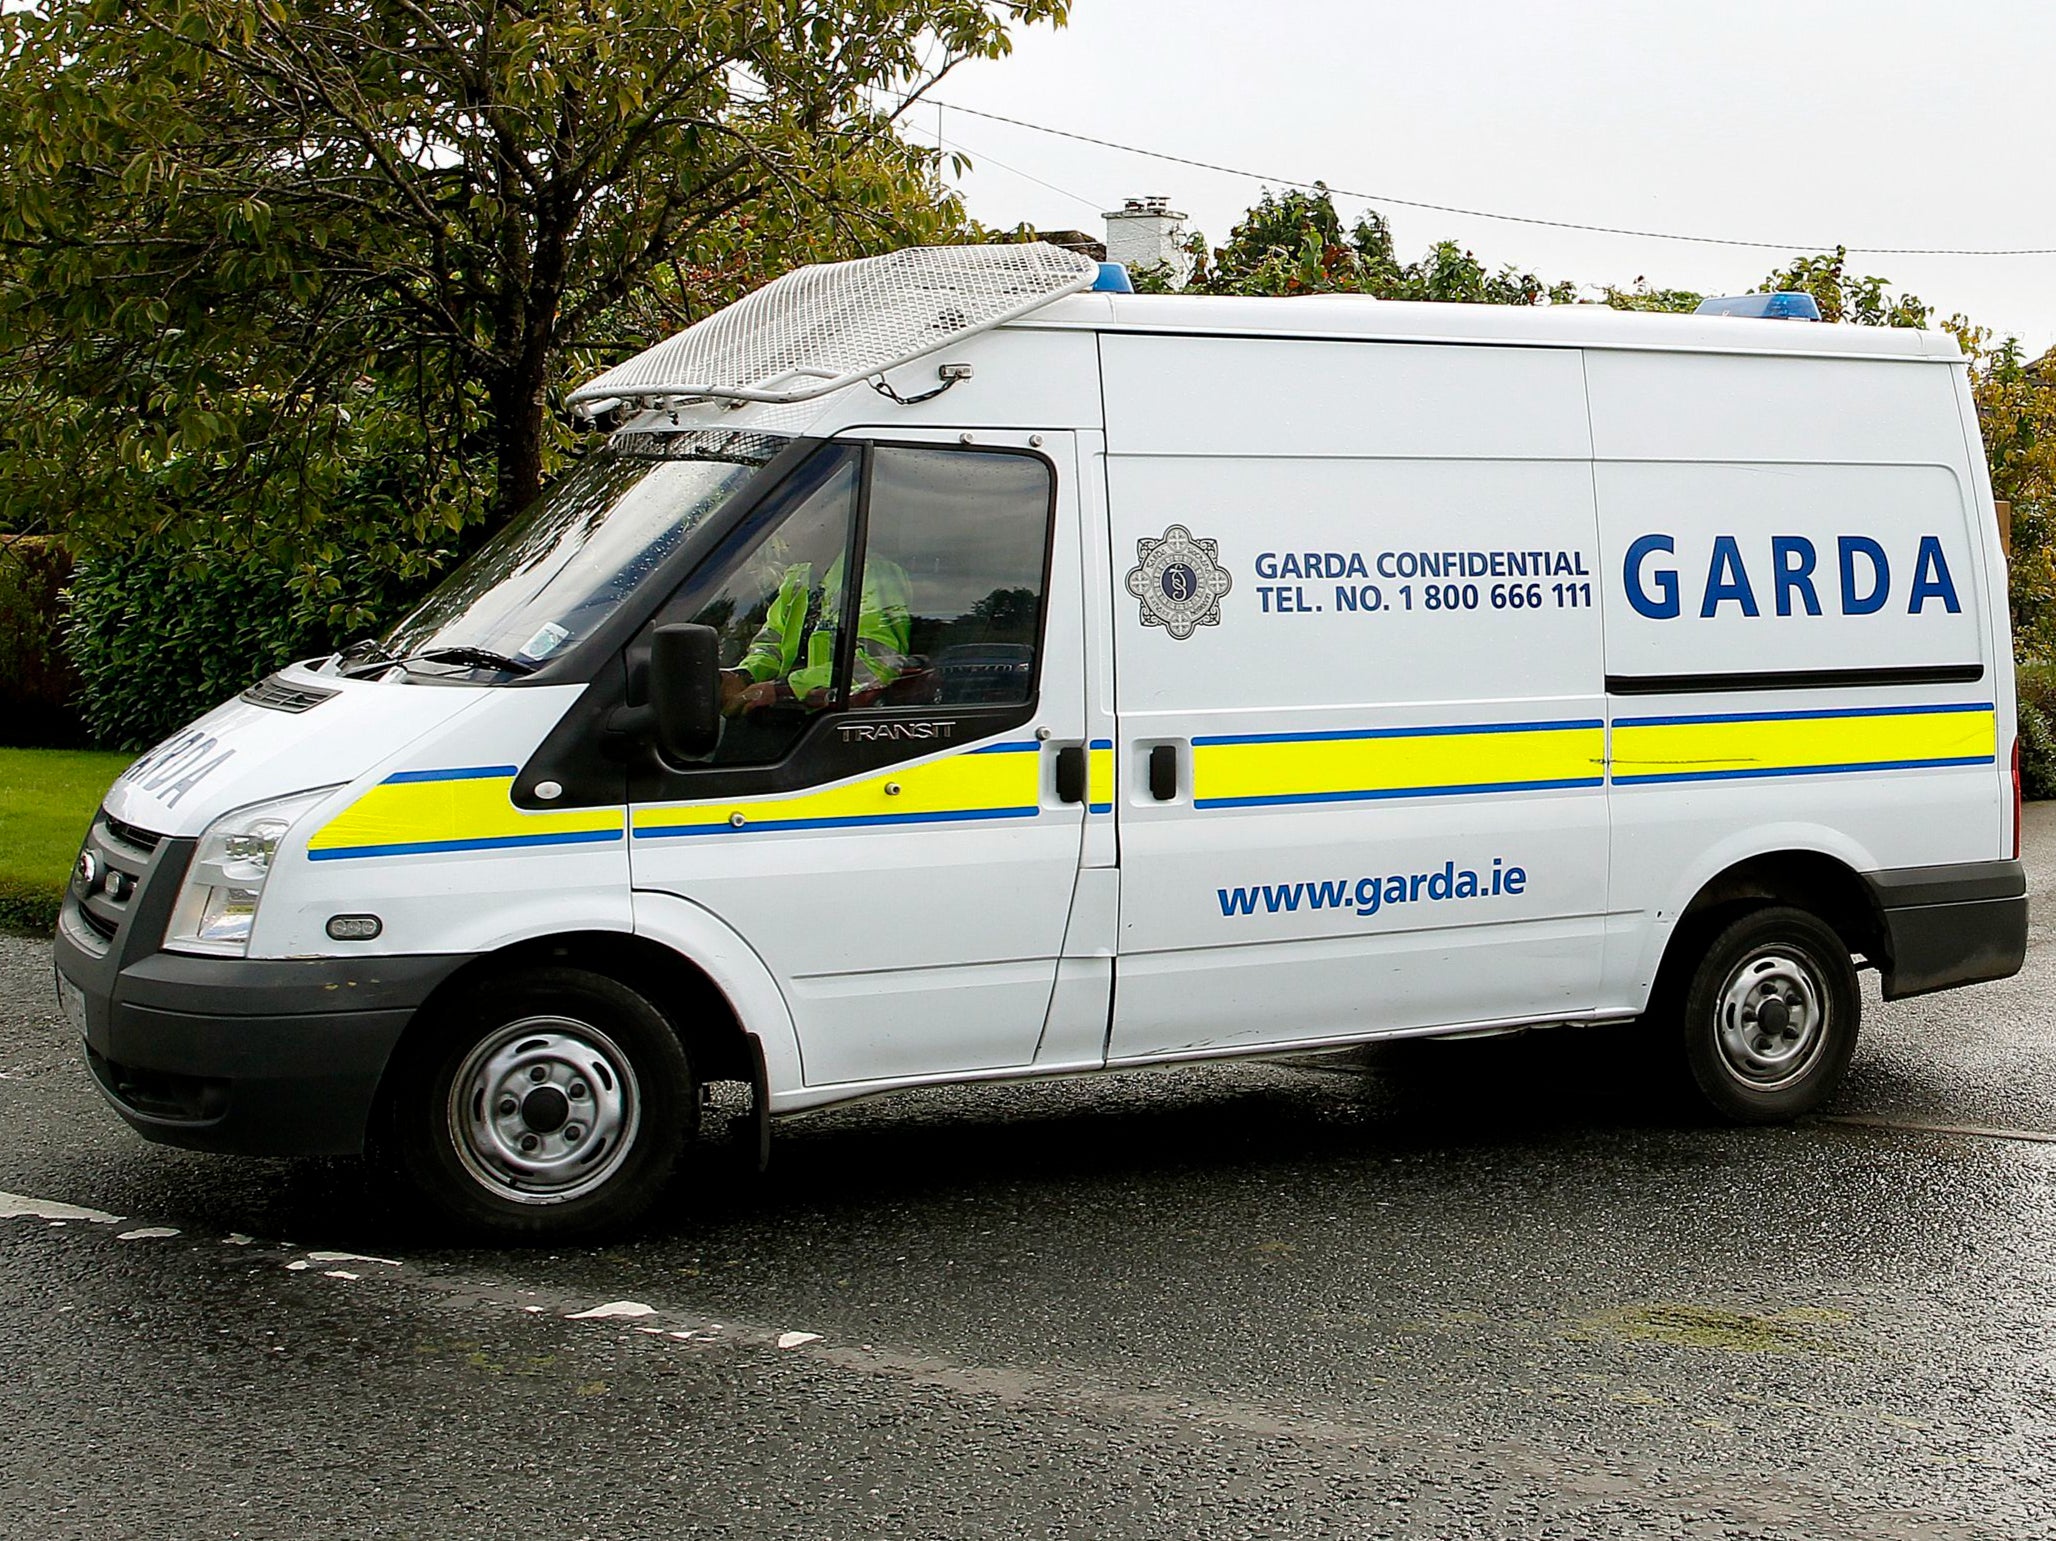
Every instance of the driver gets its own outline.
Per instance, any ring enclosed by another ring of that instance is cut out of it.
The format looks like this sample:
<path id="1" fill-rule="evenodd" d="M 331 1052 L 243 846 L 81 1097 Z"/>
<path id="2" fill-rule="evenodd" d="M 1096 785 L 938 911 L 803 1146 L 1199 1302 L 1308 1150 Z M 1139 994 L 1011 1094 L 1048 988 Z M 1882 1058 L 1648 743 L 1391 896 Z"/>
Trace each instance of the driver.
<path id="1" fill-rule="evenodd" d="M 839 555 L 815 583 L 812 563 L 796 562 L 786 569 L 764 619 L 736 667 L 722 672 L 721 710 L 731 717 L 779 702 L 799 702 L 812 711 L 827 705 L 836 665 L 836 622 L 845 586 L 845 563 Z M 870 704 L 907 669 L 911 630 L 908 578 L 900 566 L 874 555 L 864 565 L 851 686 L 851 705 Z"/>

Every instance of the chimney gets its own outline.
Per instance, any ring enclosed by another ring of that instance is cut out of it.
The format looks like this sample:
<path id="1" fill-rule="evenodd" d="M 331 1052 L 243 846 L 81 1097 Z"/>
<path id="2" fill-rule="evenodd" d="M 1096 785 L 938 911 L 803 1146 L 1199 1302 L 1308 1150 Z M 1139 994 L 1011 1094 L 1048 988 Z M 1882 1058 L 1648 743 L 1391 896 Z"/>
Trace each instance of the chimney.
<path id="1" fill-rule="evenodd" d="M 1165 196 L 1126 199 L 1121 210 L 1105 212 L 1107 260 L 1125 265 L 1131 272 L 1160 266 L 1168 271 L 1173 288 L 1182 288 L 1190 276 L 1192 261 L 1181 245 L 1186 238 L 1183 213 L 1171 209 Z"/>

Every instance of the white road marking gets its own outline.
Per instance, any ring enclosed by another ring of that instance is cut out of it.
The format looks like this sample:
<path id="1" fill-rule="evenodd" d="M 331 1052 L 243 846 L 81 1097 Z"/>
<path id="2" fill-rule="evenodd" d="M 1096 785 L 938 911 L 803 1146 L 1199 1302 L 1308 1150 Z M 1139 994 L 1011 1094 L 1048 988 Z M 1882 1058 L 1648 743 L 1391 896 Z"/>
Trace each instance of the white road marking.
<path id="1" fill-rule="evenodd" d="M 1822 1116 L 1822 1122 L 1903 1132 L 1947 1135 L 1960 1137 L 2038 1143 L 2056 1143 L 2056 1133 L 2050 1131 L 1936 1121 L 1907 1115 L 1830 1114 Z"/>
<path id="2" fill-rule="evenodd" d="M 147 1226 L 118 1234 L 117 1239 L 124 1241 L 170 1238 L 181 1234 L 177 1228 L 161 1226 Z"/>
<path id="3" fill-rule="evenodd" d="M 343 1251 L 312 1250 L 305 1254 L 310 1262 L 329 1263 L 373 1263 L 396 1268 L 404 1266 L 400 1261 Z"/>
<path id="4" fill-rule="evenodd" d="M 796 1349 L 811 1343 L 823 1341 L 822 1335 L 813 1333 L 797 1331 L 786 1331 L 777 1338 L 777 1347 L 782 1350 Z"/>
<path id="5" fill-rule="evenodd" d="M 566 1320 L 594 1320 L 618 1318 L 635 1319 L 656 1314 L 654 1307 L 641 1302 L 624 1300 L 605 1303 L 580 1312 L 570 1313 Z"/>
<path id="6" fill-rule="evenodd" d="M 0 1191 L 0 1219 L 31 1217 L 49 1220 L 79 1220 L 105 1224 L 118 1223 L 122 1217 L 102 1211 Z"/>
<path id="7" fill-rule="evenodd" d="M 339 1269 L 325 1270 L 324 1277 L 346 1280 L 358 1280 L 363 1276 L 357 1273 Z"/>

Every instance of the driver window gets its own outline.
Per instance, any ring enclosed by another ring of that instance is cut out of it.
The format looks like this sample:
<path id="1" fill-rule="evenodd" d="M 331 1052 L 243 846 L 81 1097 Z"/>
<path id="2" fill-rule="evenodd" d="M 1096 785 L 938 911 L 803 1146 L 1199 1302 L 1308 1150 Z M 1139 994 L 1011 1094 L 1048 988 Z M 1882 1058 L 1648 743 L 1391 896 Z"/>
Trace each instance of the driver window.
<path id="1" fill-rule="evenodd" d="M 1001 451 L 879 446 L 873 457 L 864 574 L 865 604 L 860 613 L 852 706 L 1025 706 L 1033 699 L 1052 493 L 1049 467 L 1037 456 Z"/>
<path id="2" fill-rule="evenodd" d="M 861 456 L 845 449 L 822 454 L 800 469 L 780 500 L 784 510 L 730 560 L 720 585 L 689 619 L 715 629 L 720 637 L 722 737 L 708 764 L 721 765 L 765 764 L 783 758 L 815 715 L 841 703 L 836 670 L 839 637 L 848 602 L 850 542 Z"/>

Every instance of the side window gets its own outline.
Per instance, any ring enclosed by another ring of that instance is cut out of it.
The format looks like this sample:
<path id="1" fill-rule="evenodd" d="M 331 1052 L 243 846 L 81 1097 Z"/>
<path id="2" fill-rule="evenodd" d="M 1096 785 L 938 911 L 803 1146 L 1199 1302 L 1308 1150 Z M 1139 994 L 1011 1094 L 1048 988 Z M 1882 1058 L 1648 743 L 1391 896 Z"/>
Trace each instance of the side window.
<path id="1" fill-rule="evenodd" d="M 1004 452 L 879 446 L 873 451 L 865 552 L 850 700 L 851 706 L 1022 705 L 1031 700 L 1036 674 L 1052 492 L 1049 468 L 1037 457 Z"/>
<path id="2" fill-rule="evenodd" d="M 731 765 L 765 764 L 782 758 L 816 714 L 841 703 L 837 643 L 847 607 L 850 547 L 862 455 L 852 448 L 826 452 L 805 464 L 782 491 L 765 524 L 724 562 L 725 576 L 688 619 L 714 628 L 720 635 L 722 738 L 709 763 Z"/>

